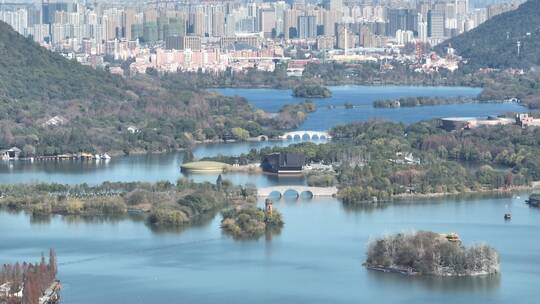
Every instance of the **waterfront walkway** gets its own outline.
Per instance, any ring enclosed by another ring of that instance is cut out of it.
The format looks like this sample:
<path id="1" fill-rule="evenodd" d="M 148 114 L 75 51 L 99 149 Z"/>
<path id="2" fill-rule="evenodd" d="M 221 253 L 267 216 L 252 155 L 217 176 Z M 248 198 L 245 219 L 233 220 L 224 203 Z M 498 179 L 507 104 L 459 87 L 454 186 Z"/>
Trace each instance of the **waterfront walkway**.
<path id="1" fill-rule="evenodd" d="M 286 185 L 284 186 L 276 186 L 270 187 L 258 188 L 257 193 L 257 197 L 267 197 L 274 193 L 279 194 L 280 199 L 286 192 L 291 193 L 289 192 L 295 193 L 296 196 L 299 197 L 304 194 L 310 195 L 314 197 L 331 197 L 336 195 L 339 190 L 335 187 L 312 187 L 301 185 Z"/>

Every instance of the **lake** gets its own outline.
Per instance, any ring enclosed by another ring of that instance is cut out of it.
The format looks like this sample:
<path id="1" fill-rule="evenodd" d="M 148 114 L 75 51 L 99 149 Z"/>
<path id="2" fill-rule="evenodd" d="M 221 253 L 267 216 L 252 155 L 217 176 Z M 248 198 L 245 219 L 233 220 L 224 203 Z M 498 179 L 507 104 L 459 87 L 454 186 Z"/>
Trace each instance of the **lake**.
<path id="1" fill-rule="evenodd" d="M 480 92 L 480 88 L 458 87 L 373 86 L 339 86 L 331 88 L 333 96 L 327 99 L 315 99 L 318 109 L 315 113 L 311 113 L 303 125 L 298 129 L 311 130 L 327 130 L 336 125 L 354 121 L 364 121 L 378 118 L 408 123 L 445 116 L 483 116 L 500 114 L 506 112 L 522 112 L 528 109 L 514 103 L 476 104 L 467 104 L 432 106 L 424 106 L 412 108 L 378 109 L 372 107 L 371 102 L 376 99 L 388 99 L 406 96 L 477 96 Z M 0 162 L 0 183 L 54 182 L 75 184 L 82 183 L 96 184 L 106 181 L 143 181 L 152 182 L 163 180 L 174 182 L 182 176 L 179 169 L 183 159 L 183 152 L 147 155 L 135 155 L 124 157 L 116 157 L 108 162 L 55 161 L 25 162 Z M 291 97 L 291 90 L 261 89 L 218 89 L 222 94 L 244 96 L 254 107 L 270 111 L 278 111 L 284 104 L 301 102 L 305 99 Z M 292 142 L 271 141 L 267 142 L 246 142 L 223 144 L 203 144 L 196 147 L 193 154 L 198 158 L 220 155 L 236 155 L 269 146 L 287 145 Z M 290 182 L 270 177 L 257 177 L 256 183 L 261 186 L 276 185 Z M 252 182 L 253 177 L 245 174 L 230 174 L 227 178 L 236 183 Z M 342 108 L 327 109 L 326 104 L 343 105 L 344 102 L 351 102 L 357 107 L 349 110 Z M 213 175 L 199 176 L 192 177 L 197 181 L 209 181 L 214 182 L 217 176 Z"/>
<path id="2" fill-rule="evenodd" d="M 475 97 L 481 92 L 481 88 L 459 87 L 428 87 L 406 86 L 336 86 L 328 88 L 332 91 L 332 97 L 323 99 L 310 99 L 317 105 L 317 111 L 310 114 L 303 124 L 297 129 L 304 130 L 327 130 L 339 124 L 377 119 L 401 122 L 409 124 L 423 120 L 445 117 L 484 117 L 501 114 L 507 112 L 524 112 L 525 108 L 515 103 L 474 103 L 394 108 L 375 108 L 371 105 L 374 100 L 395 99 L 401 97 L 419 96 L 460 97 Z M 264 89 L 249 89 L 227 88 L 214 90 L 224 95 L 244 97 L 252 106 L 270 112 L 276 112 L 286 104 L 301 103 L 307 99 L 292 97 L 292 90 Z M 346 102 L 354 105 L 354 109 L 347 109 L 343 106 Z M 336 106 L 330 109 L 329 106 Z"/>
<path id="3" fill-rule="evenodd" d="M 128 217 L 86 219 L 56 216 L 46 219 L 33 218 L 23 213 L 0 212 L 0 263 L 39 260 L 40 253 L 55 247 L 59 261 L 59 276 L 63 286 L 63 303 L 93 303 L 343 303 L 363 302 L 372 303 L 530 303 L 538 294 L 535 282 L 540 281 L 540 243 L 536 242 L 540 227 L 540 210 L 530 208 L 523 203 L 527 193 L 519 196 L 463 199 L 438 199 L 389 205 L 384 208 L 350 210 L 333 198 L 293 201 L 281 200 L 273 205 L 283 213 L 285 226 L 279 235 L 257 241 L 239 242 L 221 234 L 219 215 L 182 231 L 157 231 L 147 226 L 141 218 Z M 502 255 L 502 275 L 474 278 L 454 278 L 410 277 L 367 271 L 363 266 L 368 241 L 382 234 L 413 230 L 427 229 L 440 232 L 458 232 L 467 244 L 484 241 L 495 247 Z M 483 116 L 511 111 L 526 111 L 517 104 L 469 104 L 392 109 L 375 109 L 371 107 L 371 100 L 411 96 L 475 96 L 480 89 L 468 88 L 387 87 L 332 87 L 333 98 L 315 101 L 319 107 L 318 111 L 310 115 L 301 129 L 325 130 L 337 124 L 379 118 L 408 123 L 443 116 Z M 183 152 L 117 157 L 107 162 L 88 161 L 0 162 L 0 183 L 47 182 L 96 184 L 105 181 L 142 181 L 175 180 L 183 176 L 179 168 L 183 160 Z M 290 97 L 290 91 L 258 89 L 219 89 L 223 94 L 245 96 L 255 107 L 276 112 L 283 104 L 303 101 Z M 291 142 L 249 142 L 243 143 L 198 145 L 194 151 L 195 156 L 233 155 L 270 145 L 287 145 Z M 304 179 L 235 173 L 224 176 L 236 184 L 254 183 L 258 186 L 305 184 Z M 187 176 L 195 180 L 215 182 L 217 174 Z M 340 107 L 329 109 L 328 104 L 342 105 L 346 101 L 358 106 L 350 111 Z M 511 210 L 513 217 L 511 222 L 503 221 L 503 214 Z"/>
<path id="4" fill-rule="evenodd" d="M 530 208 L 524 204 L 525 193 L 521 197 L 429 200 L 415 204 L 404 203 L 366 210 L 349 210 L 333 199 L 317 199 L 310 201 L 279 201 L 273 205 L 283 213 L 285 225 L 281 233 L 267 240 L 239 242 L 221 234 L 219 215 L 208 222 L 181 232 L 154 232 L 139 220 L 129 219 L 83 221 L 75 218 L 55 216 L 48 222 L 33 221 L 24 213 L 12 214 L 0 211 L 0 261 L 4 263 L 18 260 L 37 261 L 41 252 L 50 247 L 56 248 L 60 265 L 59 277 L 63 283 L 63 303 L 219 303 L 359 303 L 530 303 L 539 294 L 534 283 L 540 281 L 540 243 L 536 242 L 540 226 L 540 210 Z M 502 257 L 502 273 L 496 276 L 473 278 L 447 278 L 413 277 L 369 271 L 363 267 L 367 242 L 381 234 L 426 229 L 441 232 L 458 232 L 466 244 L 485 241 L 497 249 Z M 511 210 L 513 217 L 510 222 L 503 221 L 503 214 Z"/>

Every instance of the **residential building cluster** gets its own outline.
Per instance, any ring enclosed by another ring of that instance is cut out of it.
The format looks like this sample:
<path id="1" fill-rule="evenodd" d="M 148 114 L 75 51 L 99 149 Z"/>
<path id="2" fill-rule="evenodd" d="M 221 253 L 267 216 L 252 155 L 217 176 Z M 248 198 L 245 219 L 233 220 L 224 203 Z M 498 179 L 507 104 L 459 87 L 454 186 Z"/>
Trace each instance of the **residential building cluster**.
<path id="1" fill-rule="evenodd" d="M 296 0 L 280 1 L 240 0 L 207 1 L 193 0 L 160 0 L 136 4 L 132 2 L 80 2 L 68 0 L 44 0 L 39 4 L 0 4 L 0 20 L 9 24 L 18 32 L 33 39 L 48 48 L 62 53 L 66 56 L 95 67 L 111 61 L 133 61 L 130 71 L 143 72 L 149 67 L 164 71 L 187 70 L 200 70 L 219 71 L 227 69 L 240 70 L 250 67 L 272 71 L 274 59 L 287 56 L 287 50 L 301 48 L 333 53 L 337 59 L 357 54 L 362 58 L 367 53 L 385 52 L 388 48 L 401 47 L 413 43 L 424 43 L 432 45 L 471 29 L 497 14 L 517 8 L 518 3 L 495 4 L 480 8 L 472 8 L 468 0 L 369 1 L 361 0 Z"/>

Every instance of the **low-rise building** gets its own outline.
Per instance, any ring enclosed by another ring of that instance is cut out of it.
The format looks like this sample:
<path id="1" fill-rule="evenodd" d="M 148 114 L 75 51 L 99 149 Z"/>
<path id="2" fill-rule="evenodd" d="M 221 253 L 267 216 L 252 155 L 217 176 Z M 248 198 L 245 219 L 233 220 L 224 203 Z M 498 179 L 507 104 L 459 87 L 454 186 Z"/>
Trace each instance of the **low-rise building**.
<path id="1" fill-rule="evenodd" d="M 12 147 L 12 148 L 4 150 L 0 150 L 0 158 L 4 160 L 14 160 L 18 159 L 22 151 L 18 148 L 16 147 Z"/>
<path id="2" fill-rule="evenodd" d="M 320 50 L 329 50 L 334 49 L 335 43 L 336 45 L 336 40 L 334 36 L 321 36 L 317 38 L 317 49 Z"/>
<path id="3" fill-rule="evenodd" d="M 305 162 L 305 158 L 304 154 L 300 153 L 289 153 L 282 152 L 278 153 L 273 153 L 265 156 L 261 165 L 263 170 L 267 172 L 279 174 L 294 174 L 301 173 Z"/>

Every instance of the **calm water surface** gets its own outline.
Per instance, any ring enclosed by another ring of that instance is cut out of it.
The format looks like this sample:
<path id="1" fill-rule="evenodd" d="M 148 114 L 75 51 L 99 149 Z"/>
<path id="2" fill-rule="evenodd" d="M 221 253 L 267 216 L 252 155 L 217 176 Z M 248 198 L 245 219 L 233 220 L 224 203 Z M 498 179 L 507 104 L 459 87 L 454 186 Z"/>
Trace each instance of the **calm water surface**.
<path id="1" fill-rule="evenodd" d="M 535 283 L 540 281 L 540 243 L 536 241 L 540 232 L 540 210 L 528 208 L 523 202 L 525 194 L 518 198 L 446 199 L 413 204 L 395 204 L 382 209 L 347 210 L 336 199 L 319 199 L 304 201 L 279 201 L 275 205 L 283 214 L 286 223 L 282 233 L 267 240 L 237 242 L 221 234 L 219 215 L 183 231 L 155 231 L 146 226 L 143 220 L 134 218 L 82 220 L 78 218 L 55 216 L 49 219 L 34 219 L 22 213 L 0 212 L 0 263 L 20 261 L 37 261 L 41 252 L 54 247 L 61 263 L 59 277 L 62 281 L 64 303 L 339 303 L 533 303 L 539 294 Z M 456 231 L 467 242 L 484 241 L 495 247 L 502 255 L 502 272 L 501 276 L 467 279 L 406 278 L 400 275 L 371 272 L 362 267 L 368 240 L 383 234 L 414 229 L 426 229 L 443 232 Z M 319 108 L 301 128 L 306 129 L 324 130 L 339 123 L 376 118 L 383 118 L 407 123 L 442 116 L 481 116 L 524 109 L 514 104 L 478 104 L 392 109 L 372 109 L 371 100 L 415 95 L 430 96 L 475 96 L 480 90 L 467 88 L 370 87 L 334 87 L 332 99 L 316 100 Z M 87 183 L 94 184 L 106 181 L 140 181 L 175 180 L 182 176 L 179 169 L 183 156 L 182 152 L 156 155 L 138 155 L 114 158 L 108 162 L 0 162 L 0 183 L 31 182 Z M 225 94 L 244 96 L 257 107 L 274 112 L 285 103 L 300 102 L 304 99 L 293 99 L 288 91 L 268 90 L 219 90 Z M 262 142 L 198 146 L 194 153 L 198 157 L 217 155 L 235 155 L 268 145 L 289 143 Z M 255 183 L 259 186 L 306 183 L 302 178 L 284 179 L 264 175 L 226 174 L 226 178 L 237 184 Z M 328 109 L 325 104 L 351 102 L 358 107 L 349 111 L 342 108 Z M 194 180 L 215 182 L 217 175 L 191 175 Z M 514 216 L 511 222 L 503 222 L 502 215 L 510 210 Z"/>
<path id="2" fill-rule="evenodd" d="M 393 205 L 383 209 L 361 210 L 346 210 L 334 199 L 292 202 L 280 201 L 274 205 L 283 213 L 286 224 L 281 234 L 266 240 L 237 242 L 221 234 L 219 226 L 220 215 L 200 226 L 188 229 L 180 233 L 151 231 L 143 222 L 130 219 L 90 222 L 56 216 L 46 223 L 33 221 L 26 215 L 0 212 L 0 261 L 38 260 L 40 252 L 55 246 L 61 263 L 59 277 L 63 283 L 64 303 L 346 303 L 534 303 L 539 291 L 534 283 L 540 281 L 540 243 L 536 242 L 540 227 L 540 211 L 526 207 L 523 193 L 520 198 L 494 198 L 428 201 L 414 205 L 406 204 Z M 459 233 L 466 243 L 484 241 L 495 247 L 502 255 L 502 275 L 480 278 L 414 278 L 368 271 L 362 267 L 368 240 L 383 234 L 413 229 L 426 229 L 443 232 L 452 231 Z M 502 216 L 509 209 L 513 214 L 512 222 L 504 222 Z"/>
<path id="3" fill-rule="evenodd" d="M 476 97 L 482 90 L 478 88 L 460 87 L 426 87 L 404 86 L 337 86 L 330 88 L 333 94 L 331 98 L 321 99 L 311 99 L 317 106 L 317 111 L 310 114 L 304 123 L 299 129 L 306 130 L 327 130 L 337 125 L 358 121 L 365 121 L 373 119 L 381 119 L 407 123 L 413 123 L 418 121 L 451 116 L 484 117 L 510 112 L 522 112 L 526 109 L 516 103 L 481 104 L 477 103 L 433 106 L 409 107 L 391 109 L 383 108 L 374 108 L 371 103 L 375 100 L 414 96 L 434 96 L 449 97 L 453 96 Z M 226 96 L 240 96 L 245 98 L 255 107 L 271 112 L 277 112 L 283 105 L 303 102 L 306 98 L 296 98 L 291 95 L 291 90 L 261 89 L 248 89 L 229 88 L 216 90 Z M 354 109 L 346 109 L 342 106 L 347 102 L 353 104 Z M 331 110 L 328 106 L 335 106 Z"/>
<path id="4" fill-rule="evenodd" d="M 81 161 L 77 160 L 71 161 L 67 160 L 57 161 L 0 161 L 0 183 L 20 183 L 51 182 L 67 184 L 78 184 L 82 183 L 97 184 L 107 181 L 122 181 L 126 182 L 137 181 L 154 182 L 164 180 L 175 182 L 182 177 L 188 177 L 198 182 L 208 181 L 215 182 L 218 174 L 186 175 L 180 171 L 180 166 L 183 162 L 184 152 L 137 155 L 115 157 L 108 161 Z M 219 144 L 207 144 L 197 146 L 193 151 L 196 158 L 221 155 L 238 155 L 254 148 L 259 149 L 263 147 L 288 145 L 294 141 L 273 141 L 269 142 L 250 142 Z M 270 175 L 251 175 L 243 173 L 226 173 L 225 178 L 237 184 L 255 183 L 260 186 L 267 186 L 283 184 L 290 184 L 291 180 L 287 178 L 280 178 Z M 303 178 L 299 181 L 295 179 L 294 184 L 303 183 Z"/>

